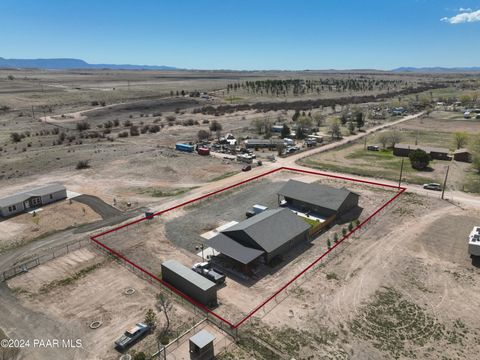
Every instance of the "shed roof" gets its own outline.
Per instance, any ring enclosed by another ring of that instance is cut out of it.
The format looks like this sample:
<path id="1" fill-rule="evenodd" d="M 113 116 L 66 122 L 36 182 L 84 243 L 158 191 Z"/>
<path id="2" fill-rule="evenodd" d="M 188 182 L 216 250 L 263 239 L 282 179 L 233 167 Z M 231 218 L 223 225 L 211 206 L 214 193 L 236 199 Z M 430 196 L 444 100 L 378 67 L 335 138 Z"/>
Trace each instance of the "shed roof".
<path id="1" fill-rule="evenodd" d="M 443 148 L 425 146 L 406 144 L 398 143 L 400 144 L 395 144 L 394 148 L 403 149 L 409 149 L 413 150 L 420 149 L 428 153 L 434 152 L 437 153 L 444 153 L 448 154 L 450 152 L 449 149 Z"/>
<path id="2" fill-rule="evenodd" d="M 294 180 L 289 180 L 280 190 L 277 194 L 290 198 L 312 205 L 336 211 L 338 211 L 343 203 L 352 192 L 344 188 L 336 188 L 316 183 L 306 183 Z"/>
<path id="3" fill-rule="evenodd" d="M 193 343 L 198 347 L 202 349 L 203 348 L 207 345 L 215 340 L 215 336 L 207 331 L 203 329 L 189 339 L 189 341 Z"/>
<path id="4" fill-rule="evenodd" d="M 199 288 L 204 291 L 206 291 L 213 287 L 215 287 L 215 283 L 202 276 L 175 260 L 168 260 L 164 262 L 163 261 L 162 266 L 172 271 L 191 283 L 196 285 Z"/>
<path id="5" fill-rule="evenodd" d="M 454 151 L 454 154 L 464 154 L 462 153 L 470 154 L 470 151 L 468 149 L 462 148 L 463 149 L 458 149 Z"/>
<path id="6" fill-rule="evenodd" d="M 22 202 L 32 197 L 37 196 L 44 196 L 55 193 L 60 191 L 64 191 L 66 190 L 65 186 L 57 183 L 53 183 L 48 185 L 31 189 L 25 190 L 21 192 L 8 196 L 0 198 L 0 206 L 2 207 L 14 205 Z"/>
<path id="7" fill-rule="evenodd" d="M 223 254 L 243 264 L 248 264 L 262 255 L 264 251 L 247 247 L 241 244 L 222 233 L 219 234 L 204 242 L 209 246 L 213 248 Z"/>
<path id="8" fill-rule="evenodd" d="M 235 233 L 240 231 L 245 233 L 266 252 L 271 252 L 300 234 L 307 231 L 310 227 L 306 222 L 301 219 L 290 210 L 285 208 L 267 210 L 239 223 L 222 232 L 235 240 Z"/>

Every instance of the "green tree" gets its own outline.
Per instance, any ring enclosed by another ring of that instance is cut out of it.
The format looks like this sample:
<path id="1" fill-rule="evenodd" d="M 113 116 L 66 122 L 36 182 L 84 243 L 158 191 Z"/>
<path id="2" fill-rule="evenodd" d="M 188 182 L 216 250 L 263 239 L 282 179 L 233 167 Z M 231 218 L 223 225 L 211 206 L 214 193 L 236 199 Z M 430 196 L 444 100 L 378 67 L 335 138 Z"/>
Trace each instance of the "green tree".
<path id="1" fill-rule="evenodd" d="M 145 315 L 145 319 L 144 320 L 145 324 L 151 327 L 154 327 L 156 320 L 156 315 L 153 309 L 148 309 Z"/>
<path id="2" fill-rule="evenodd" d="M 453 134 L 454 142 L 456 149 L 460 149 L 465 147 L 467 143 L 468 139 L 468 134 L 464 132 L 456 132 Z"/>
<path id="3" fill-rule="evenodd" d="M 331 243 L 330 239 L 327 239 L 327 246 L 329 250 L 331 247 Z"/>
<path id="4" fill-rule="evenodd" d="M 348 124 L 348 128 L 347 126 L 348 129 L 350 134 L 354 134 L 355 132 L 355 124 L 354 126 L 353 122 L 350 121 Z"/>
<path id="5" fill-rule="evenodd" d="M 137 352 L 133 355 L 132 359 L 135 360 L 146 360 L 147 358 L 145 353 L 143 352 Z"/>
<path id="6" fill-rule="evenodd" d="M 355 119 L 357 127 L 360 130 L 365 125 L 364 116 L 363 112 L 357 112 L 355 116 Z"/>
<path id="7" fill-rule="evenodd" d="M 417 149 L 409 153 L 409 158 L 411 162 L 411 166 L 415 169 L 419 170 L 423 170 L 427 168 L 431 159 L 430 158 L 430 157 L 425 151 L 420 149 Z"/>
<path id="8" fill-rule="evenodd" d="M 339 139 L 342 137 L 341 132 L 340 125 L 338 119 L 336 119 L 332 121 L 330 125 L 329 132 L 331 135 L 332 139 Z"/>
<path id="9" fill-rule="evenodd" d="M 214 132 L 218 132 L 222 130 L 222 126 L 217 120 L 213 120 L 210 125 L 210 131 Z"/>
<path id="10" fill-rule="evenodd" d="M 281 132 L 281 138 L 285 138 L 290 136 L 291 131 L 287 124 L 284 124 L 282 129 Z"/>

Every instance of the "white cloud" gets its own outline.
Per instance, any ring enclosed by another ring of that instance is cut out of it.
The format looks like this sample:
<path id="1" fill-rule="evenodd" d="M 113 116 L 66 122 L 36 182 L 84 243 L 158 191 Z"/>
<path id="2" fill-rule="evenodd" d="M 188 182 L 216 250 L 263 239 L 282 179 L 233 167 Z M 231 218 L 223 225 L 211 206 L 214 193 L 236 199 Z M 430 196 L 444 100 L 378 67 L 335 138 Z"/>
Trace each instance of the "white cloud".
<path id="1" fill-rule="evenodd" d="M 462 12 L 472 12 L 472 9 L 470 8 L 461 8 L 463 7 L 459 8 L 459 11 Z"/>
<path id="2" fill-rule="evenodd" d="M 440 20 L 452 24 L 468 23 L 475 22 L 480 22 L 480 10 L 474 11 L 469 11 L 463 12 L 456 15 L 452 17 L 445 17 Z M 468 9 L 459 9 L 462 10 L 470 10 Z"/>

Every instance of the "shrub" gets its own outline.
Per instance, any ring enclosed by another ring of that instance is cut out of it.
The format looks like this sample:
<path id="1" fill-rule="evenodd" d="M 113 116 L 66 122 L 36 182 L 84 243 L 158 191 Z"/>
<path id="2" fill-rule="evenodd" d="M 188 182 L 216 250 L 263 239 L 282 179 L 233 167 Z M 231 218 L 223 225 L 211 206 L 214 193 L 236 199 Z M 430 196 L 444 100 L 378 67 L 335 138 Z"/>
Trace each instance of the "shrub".
<path id="1" fill-rule="evenodd" d="M 128 127 L 132 126 L 132 122 L 129 120 L 127 120 L 123 122 L 124 127 Z"/>
<path id="2" fill-rule="evenodd" d="M 84 121 L 83 122 L 77 123 L 76 128 L 78 129 L 76 130 L 82 131 L 90 129 L 90 124 Z"/>
<path id="3" fill-rule="evenodd" d="M 119 119 L 114 119 L 113 124 L 114 127 L 118 127 L 119 125 Z"/>
<path id="4" fill-rule="evenodd" d="M 131 126 L 130 129 L 130 136 L 139 136 L 140 134 L 140 133 L 137 126 Z"/>
<path id="5" fill-rule="evenodd" d="M 11 137 L 12 142 L 16 143 L 20 142 L 23 138 L 24 137 L 23 134 L 20 134 L 16 132 L 14 132 L 10 134 L 10 139 Z"/>
<path id="6" fill-rule="evenodd" d="M 150 128 L 148 129 L 150 133 L 156 133 L 160 131 L 160 127 L 157 125 L 153 125 L 148 127 Z"/>
<path id="7" fill-rule="evenodd" d="M 129 136 L 129 133 L 126 131 L 122 131 L 124 132 L 120 132 L 118 135 L 119 138 L 125 138 Z"/>
<path id="8" fill-rule="evenodd" d="M 82 160 L 78 161 L 78 162 L 76 166 L 77 171 L 78 170 L 90 168 L 89 161 L 90 160 Z"/>

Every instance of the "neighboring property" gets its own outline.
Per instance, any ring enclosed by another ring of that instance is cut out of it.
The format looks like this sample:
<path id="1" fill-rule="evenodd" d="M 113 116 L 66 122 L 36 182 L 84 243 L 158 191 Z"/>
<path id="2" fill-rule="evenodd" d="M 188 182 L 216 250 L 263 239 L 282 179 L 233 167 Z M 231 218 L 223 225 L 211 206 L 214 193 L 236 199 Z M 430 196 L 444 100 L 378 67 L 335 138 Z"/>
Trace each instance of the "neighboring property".
<path id="1" fill-rule="evenodd" d="M 57 183 L 35 188 L 4 197 L 0 199 L 0 216 L 6 217 L 14 215 L 25 211 L 29 211 L 44 205 L 66 198 L 67 194 L 65 186 Z"/>
<path id="2" fill-rule="evenodd" d="M 396 156 L 407 157 L 413 151 L 419 149 L 424 151 L 429 154 L 432 159 L 443 160 L 449 160 L 449 153 L 450 153 L 449 149 L 443 148 L 431 147 L 415 145 L 407 144 L 395 144 L 393 151 L 393 154 Z"/>
<path id="3" fill-rule="evenodd" d="M 469 163 L 472 162 L 472 156 L 470 152 L 466 149 L 459 149 L 454 152 L 454 156 L 453 157 L 455 161 L 461 162 L 465 162 Z"/>
<path id="4" fill-rule="evenodd" d="M 167 260 L 161 264 L 162 280 L 171 285 L 175 288 L 195 301 L 209 307 L 215 307 L 217 304 L 217 291 L 216 284 L 183 265 L 175 260 Z"/>
<path id="5" fill-rule="evenodd" d="M 288 209 L 278 208 L 280 209 L 266 210 L 250 218 L 228 228 L 224 230 L 212 238 L 206 241 L 206 244 L 228 257 L 245 266 L 251 263 L 255 260 L 263 256 L 266 262 L 270 263 L 274 258 L 285 254 L 298 244 L 309 240 L 308 232 L 311 226 Z"/>
<path id="6" fill-rule="evenodd" d="M 285 144 L 283 139 L 248 139 L 244 141 L 244 143 L 246 148 L 261 148 L 274 149 Z"/>
<path id="7" fill-rule="evenodd" d="M 308 213 L 310 212 L 325 219 L 333 217 L 340 217 L 354 207 L 358 207 L 359 195 L 344 188 L 334 188 L 329 186 L 316 183 L 306 183 L 294 180 L 290 180 L 278 191 L 278 200 L 280 205 L 286 205 L 293 209 Z"/>

